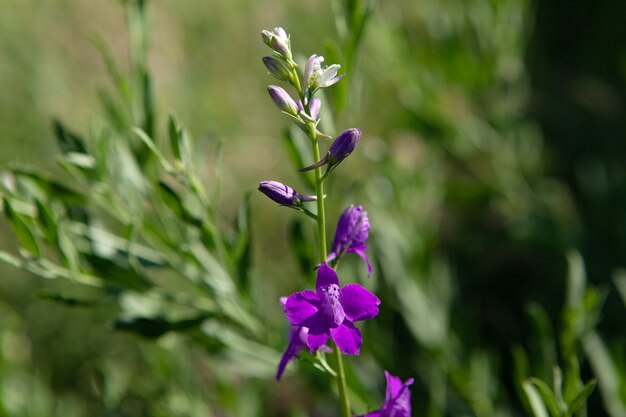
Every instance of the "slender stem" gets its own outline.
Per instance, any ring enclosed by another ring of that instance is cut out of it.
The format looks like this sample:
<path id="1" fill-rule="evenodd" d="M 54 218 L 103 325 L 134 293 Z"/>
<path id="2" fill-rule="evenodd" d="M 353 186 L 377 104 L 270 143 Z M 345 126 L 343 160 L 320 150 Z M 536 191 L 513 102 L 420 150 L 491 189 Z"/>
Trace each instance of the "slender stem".
<path id="1" fill-rule="evenodd" d="M 325 224 L 325 208 L 322 171 L 321 167 L 316 167 L 314 171 L 315 179 L 315 184 L 317 199 L 317 207 L 318 211 L 317 216 L 320 258 L 320 262 L 325 262 L 327 255 L 327 248 Z M 336 343 L 334 346 L 334 352 L 336 359 L 336 374 L 339 396 L 343 417 L 350 417 L 351 413 L 345 373 L 343 365 L 342 355 Z M 314 161 L 320 161 L 320 154 L 318 140 L 315 131 L 312 127 L 310 135 L 313 151 Z"/>

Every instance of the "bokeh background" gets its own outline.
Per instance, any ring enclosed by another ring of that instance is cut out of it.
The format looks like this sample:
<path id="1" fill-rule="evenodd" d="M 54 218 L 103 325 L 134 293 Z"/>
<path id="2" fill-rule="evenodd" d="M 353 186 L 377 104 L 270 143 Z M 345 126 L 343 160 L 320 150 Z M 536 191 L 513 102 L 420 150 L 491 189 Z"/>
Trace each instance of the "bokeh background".
<path id="1" fill-rule="evenodd" d="M 383 301 L 380 317 L 364 326 L 363 357 L 349 359 L 358 413 L 374 408 L 384 393 L 382 369 L 417 380 L 413 388 L 414 416 L 528 416 L 518 376 L 526 357 L 531 375 L 549 379 L 553 364 L 567 367 L 567 276 L 585 276 L 597 301 L 586 311 L 598 317 L 573 341 L 582 379 L 599 378 L 600 386 L 589 399 L 589 416 L 626 416 L 625 307 L 619 291 L 626 252 L 626 24 L 626 2 L 495 0 L 306 1 L 192 0 L 177 2 L 154 0 L 146 4 L 149 36 L 147 63 L 152 76 L 156 120 L 154 136 L 158 146 L 166 144 L 167 115 L 173 112 L 192 135 L 200 179 L 209 185 L 215 178 L 217 148 L 221 146 L 221 194 L 216 213 L 217 225 L 231 234 L 239 204 L 250 195 L 250 253 L 247 298 L 250 311 L 268 324 L 263 342 L 269 360 L 259 365 L 231 355 L 182 330 L 147 338 L 113 328 L 125 304 L 115 293 L 90 306 L 46 295 L 73 292 L 62 280 L 46 280 L 8 265 L 0 267 L 0 416 L 271 416 L 337 415 L 327 379 L 301 360 L 281 385 L 273 382 L 273 364 L 283 347 L 287 330 L 277 299 L 312 283 L 294 252 L 294 228 L 313 240 L 313 227 L 306 222 L 294 223 L 299 213 L 276 207 L 254 191 L 259 180 L 277 179 L 306 192 L 308 183 L 296 174 L 283 138 L 289 122 L 277 112 L 264 89 L 272 80 L 260 61 L 269 52 L 259 37 L 262 29 L 284 26 L 300 59 L 315 52 L 343 65 L 348 77 L 328 93 L 327 108 L 335 112 L 332 134 L 353 126 L 365 132 L 356 152 L 336 170 L 328 189 L 329 234 L 346 204 L 363 204 L 372 222 L 370 250 L 376 272 L 369 281 L 359 260 L 346 260 L 339 272 L 372 288 Z M 127 10 L 120 1 L 0 0 L 0 168 L 30 165 L 72 187 L 76 182 L 59 166 L 53 119 L 88 138 L 106 122 L 102 93 L 113 83 L 94 40 L 102 38 L 125 73 L 130 67 Z M 617 379 L 612 390 L 601 382 L 589 333 L 600 340 Z M 344 14 L 348 3 L 370 10 L 361 38 L 351 38 L 354 28 Z M 0 222 L 0 250 L 17 255 L 19 243 L 5 217 Z"/>

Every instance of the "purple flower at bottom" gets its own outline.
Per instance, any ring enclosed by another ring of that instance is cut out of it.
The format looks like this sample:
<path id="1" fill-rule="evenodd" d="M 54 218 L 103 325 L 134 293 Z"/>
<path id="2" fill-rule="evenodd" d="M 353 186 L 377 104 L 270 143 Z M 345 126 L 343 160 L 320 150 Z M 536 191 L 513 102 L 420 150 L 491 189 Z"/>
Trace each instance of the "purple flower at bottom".
<path id="1" fill-rule="evenodd" d="M 400 378 L 396 377 L 385 371 L 385 374 L 387 382 L 385 401 L 380 409 L 369 413 L 360 417 L 411 417 L 411 394 L 408 387 L 413 384 L 414 380 L 411 378 L 404 382 Z"/>
<path id="2" fill-rule="evenodd" d="M 358 356 L 362 342 L 362 335 L 353 322 L 374 318 L 378 313 L 380 301 L 377 297 L 359 284 L 350 284 L 340 287 L 337 273 L 325 263 L 322 263 L 317 272 L 316 291 L 307 290 L 290 295 L 285 304 L 285 315 L 293 326 L 303 326 L 309 328 L 306 343 L 311 353 L 315 353 L 331 336 L 335 343 L 343 353 Z"/>
<path id="3" fill-rule="evenodd" d="M 275 379 L 280 380 L 288 363 L 299 354 L 301 350 L 307 348 L 307 338 L 309 329 L 302 326 L 291 326 L 289 337 L 289 344 L 284 352 L 278 367 Z M 288 297 L 281 297 L 280 302 L 284 309 Z M 326 352 L 330 352 L 332 351 L 329 347 L 324 345 L 320 349 Z"/>
<path id="4" fill-rule="evenodd" d="M 339 258 L 347 253 L 354 253 L 361 257 L 366 264 L 368 269 L 368 276 L 372 271 L 372 267 L 366 254 L 367 247 L 366 242 L 368 238 L 370 225 L 367 213 L 361 206 L 350 205 L 342 214 L 339 218 L 331 251 L 326 260 L 328 262 Z"/>

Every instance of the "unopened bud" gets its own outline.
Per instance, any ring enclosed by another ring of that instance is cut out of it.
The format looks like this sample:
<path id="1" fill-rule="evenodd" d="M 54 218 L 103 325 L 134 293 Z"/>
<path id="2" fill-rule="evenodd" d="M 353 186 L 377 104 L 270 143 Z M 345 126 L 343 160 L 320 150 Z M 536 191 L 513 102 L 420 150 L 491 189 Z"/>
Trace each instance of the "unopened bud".
<path id="1" fill-rule="evenodd" d="M 282 111 L 295 116 L 299 115 L 299 109 L 296 103 L 286 91 L 282 88 L 274 85 L 270 85 L 267 89 L 272 99 L 278 108 Z"/>
<path id="2" fill-rule="evenodd" d="M 300 194 L 290 187 L 277 181 L 264 181 L 259 184 L 258 189 L 272 200 L 281 205 L 294 208 L 301 207 L 303 202 L 316 200 L 316 196 L 306 196 Z"/>
<path id="3" fill-rule="evenodd" d="M 353 152 L 359 142 L 361 135 L 361 130 L 357 128 L 351 128 L 341 133 L 329 147 L 328 161 L 331 165 L 335 165 L 339 163 Z"/>
<path id="4" fill-rule="evenodd" d="M 271 56 L 266 56 L 261 59 L 271 75 L 280 80 L 287 81 L 291 81 L 291 69 L 289 65 L 284 61 L 275 57 Z"/>

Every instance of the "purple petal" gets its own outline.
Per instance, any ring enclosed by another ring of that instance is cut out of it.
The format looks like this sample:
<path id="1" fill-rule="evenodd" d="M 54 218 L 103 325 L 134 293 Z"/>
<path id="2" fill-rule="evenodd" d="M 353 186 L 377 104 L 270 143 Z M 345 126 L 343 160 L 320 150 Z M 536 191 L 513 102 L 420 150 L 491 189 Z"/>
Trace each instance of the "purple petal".
<path id="1" fill-rule="evenodd" d="M 339 348 L 344 354 L 353 355 L 357 355 L 359 354 L 362 341 L 362 337 L 360 331 L 353 323 L 348 320 L 344 320 L 344 322 L 337 327 L 330 330 L 334 341 Z"/>
<path id="2" fill-rule="evenodd" d="M 303 321 L 317 313 L 318 309 L 316 306 L 319 302 L 319 297 L 315 292 L 309 290 L 296 293 L 288 297 L 284 309 L 285 315 L 292 325 L 299 326 Z"/>
<path id="3" fill-rule="evenodd" d="M 324 262 L 318 267 L 316 285 L 317 295 L 322 294 L 322 289 L 334 284 L 335 285 L 339 285 L 338 277 L 335 271 Z"/>
<path id="4" fill-rule="evenodd" d="M 310 115 L 313 119 L 317 120 L 318 118 L 321 106 L 321 100 L 318 98 L 313 98 L 310 103 L 309 110 L 310 108 Z"/>
<path id="5" fill-rule="evenodd" d="M 368 272 L 368 277 L 372 275 L 371 274 L 373 270 L 372 266 L 365 251 L 368 248 L 365 246 L 361 249 L 351 249 L 347 251 L 353 253 L 357 255 L 366 263 Z"/>
<path id="6" fill-rule="evenodd" d="M 341 289 L 340 297 L 340 301 L 347 318 L 352 321 L 358 321 L 370 319 L 376 316 L 379 312 L 378 304 L 380 304 L 380 300 L 373 294 L 365 288 L 358 284 L 348 284 Z"/>
<path id="7" fill-rule="evenodd" d="M 330 332 L 327 330 L 324 332 L 317 334 L 311 332 L 310 329 L 307 339 L 307 344 L 312 355 L 313 354 L 324 345 L 330 336 Z"/>
<path id="8" fill-rule="evenodd" d="M 385 403 L 385 408 L 396 411 L 394 415 L 410 417 L 411 408 L 410 397 L 410 391 L 408 388 L 415 381 L 411 378 L 404 382 L 398 377 L 393 376 L 385 370 L 385 374 L 387 381 L 387 385 Z"/>
<path id="9" fill-rule="evenodd" d="M 280 380 L 288 362 L 292 360 L 297 354 L 301 348 L 301 346 L 295 339 L 291 339 L 288 346 L 283 354 L 277 370 L 276 377 L 277 380 Z"/>
<path id="10" fill-rule="evenodd" d="M 375 411 L 362 416 L 363 417 L 380 417 L 382 416 L 382 412 L 379 410 L 377 410 Z"/>

